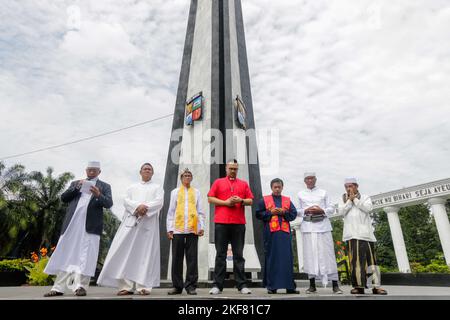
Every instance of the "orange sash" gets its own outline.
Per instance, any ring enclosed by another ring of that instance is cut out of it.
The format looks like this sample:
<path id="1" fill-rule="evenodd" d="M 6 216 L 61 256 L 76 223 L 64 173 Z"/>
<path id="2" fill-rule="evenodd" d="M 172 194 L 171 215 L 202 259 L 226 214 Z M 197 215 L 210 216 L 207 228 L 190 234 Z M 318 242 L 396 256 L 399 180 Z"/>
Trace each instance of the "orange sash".
<path id="1" fill-rule="evenodd" d="M 281 217 L 282 221 L 280 226 L 279 220 L 279 216 L 277 215 L 273 215 L 269 223 L 270 231 L 273 232 L 282 231 L 288 233 L 290 233 L 290 229 L 289 224 L 282 215 Z M 272 195 L 268 195 L 270 196 L 264 196 L 264 201 L 266 209 L 266 210 L 270 211 L 271 209 L 276 208 L 274 200 Z M 286 211 L 289 211 L 290 207 L 290 198 L 285 196 L 281 196 L 282 198 L 282 209 Z"/>

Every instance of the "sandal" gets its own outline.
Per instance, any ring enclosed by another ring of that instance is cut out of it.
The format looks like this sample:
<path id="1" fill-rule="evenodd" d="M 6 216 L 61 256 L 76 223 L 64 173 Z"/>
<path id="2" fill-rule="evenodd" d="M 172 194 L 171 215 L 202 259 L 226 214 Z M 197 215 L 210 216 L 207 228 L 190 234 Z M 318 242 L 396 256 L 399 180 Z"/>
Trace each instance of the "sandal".
<path id="1" fill-rule="evenodd" d="M 150 290 L 142 289 L 137 292 L 139 295 L 150 295 L 151 291 Z"/>
<path id="2" fill-rule="evenodd" d="M 354 288 L 349 292 L 352 294 L 364 294 L 364 288 Z"/>
<path id="3" fill-rule="evenodd" d="M 62 296 L 64 293 L 56 291 L 57 290 L 52 290 L 49 292 L 44 294 L 44 297 L 49 297 Z"/>
<path id="4" fill-rule="evenodd" d="M 134 292 L 126 290 L 122 290 L 117 293 L 118 296 L 133 295 L 134 293 Z"/>
<path id="5" fill-rule="evenodd" d="M 373 288 L 372 292 L 374 293 L 372 294 L 387 295 L 387 291 L 381 288 Z"/>

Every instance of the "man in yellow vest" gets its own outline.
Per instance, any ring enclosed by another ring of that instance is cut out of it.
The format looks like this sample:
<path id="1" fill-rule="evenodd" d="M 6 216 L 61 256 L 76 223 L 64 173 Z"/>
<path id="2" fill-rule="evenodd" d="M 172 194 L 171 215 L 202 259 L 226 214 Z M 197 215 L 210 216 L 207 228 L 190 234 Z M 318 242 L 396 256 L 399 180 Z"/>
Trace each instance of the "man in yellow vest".
<path id="1" fill-rule="evenodd" d="M 182 186 L 171 191 L 170 203 L 167 216 L 167 233 L 168 237 L 172 242 L 172 268 L 171 272 L 173 285 L 173 289 L 167 293 L 171 295 L 181 294 L 184 287 L 188 295 L 196 295 L 196 290 L 198 278 L 198 237 L 204 235 L 205 214 L 202 208 L 200 191 L 190 186 L 193 176 L 189 169 L 184 169 L 180 176 Z M 183 264 L 184 256 L 186 256 L 186 262 L 187 266 L 185 283 L 183 285 Z"/>

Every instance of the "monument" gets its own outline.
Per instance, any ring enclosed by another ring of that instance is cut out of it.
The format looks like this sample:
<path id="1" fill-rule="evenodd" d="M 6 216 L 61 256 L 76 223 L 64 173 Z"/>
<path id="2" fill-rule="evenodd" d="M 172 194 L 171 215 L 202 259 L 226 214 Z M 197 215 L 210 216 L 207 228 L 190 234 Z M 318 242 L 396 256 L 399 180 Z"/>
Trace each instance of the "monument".
<path id="1" fill-rule="evenodd" d="M 164 182 L 165 204 L 160 216 L 161 246 L 161 279 L 170 278 L 170 243 L 166 236 L 166 219 L 171 190 L 180 185 L 179 172 L 188 167 L 194 175 L 192 185 L 201 191 L 203 206 L 207 217 L 205 235 L 199 239 L 199 280 L 209 280 L 214 267 L 215 250 L 214 243 L 214 206 L 208 204 L 207 195 L 211 185 L 216 179 L 225 176 L 225 162 L 230 159 L 237 159 L 239 163 L 238 177 L 248 181 L 256 200 L 262 198 L 259 166 L 257 153 L 255 128 L 241 4 L 241 0 L 191 0 L 187 29 L 178 88 Z M 246 272 L 251 272 L 254 279 L 260 271 L 263 262 L 262 223 L 254 218 L 254 207 L 246 207 L 246 241 L 244 249 L 244 257 L 246 261 Z M 227 270 L 232 271 L 232 261 L 227 261 Z"/>

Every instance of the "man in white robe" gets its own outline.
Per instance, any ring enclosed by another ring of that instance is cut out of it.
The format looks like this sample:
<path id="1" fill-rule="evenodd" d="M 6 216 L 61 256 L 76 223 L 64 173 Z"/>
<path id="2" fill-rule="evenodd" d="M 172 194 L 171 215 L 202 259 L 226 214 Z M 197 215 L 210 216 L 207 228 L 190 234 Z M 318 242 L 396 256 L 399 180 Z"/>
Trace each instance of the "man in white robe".
<path id="1" fill-rule="evenodd" d="M 161 186 L 151 180 L 154 172 L 151 164 L 146 163 L 140 168 L 141 181 L 129 187 L 124 201 L 125 211 L 122 222 L 113 240 L 97 282 L 101 286 L 113 287 L 119 289 L 118 295 L 125 295 L 134 294 L 135 289 L 138 294 L 147 295 L 151 293 L 152 288 L 160 286 L 160 244 L 159 221 L 159 213 L 163 205 L 163 198 L 164 192 Z"/>
<path id="2" fill-rule="evenodd" d="M 70 186 L 61 196 L 62 201 L 69 204 L 63 225 L 60 239 L 44 271 L 48 274 L 57 274 L 52 290 L 43 296 L 47 297 L 62 296 L 67 289 L 72 289 L 76 296 L 85 296 L 90 281 L 90 277 L 94 276 L 99 252 L 100 236 L 103 229 L 103 208 L 109 208 L 113 205 L 110 185 L 98 179 L 100 172 L 100 163 L 96 161 L 90 161 L 86 169 L 87 179 L 72 182 Z"/>
<path id="3" fill-rule="evenodd" d="M 315 279 L 321 280 L 325 287 L 330 279 L 332 281 L 333 289 L 333 293 L 339 294 L 343 293 L 338 284 L 338 273 L 333 241 L 332 234 L 332 227 L 330 222 L 328 216 L 334 213 L 335 209 L 330 202 L 326 191 L 316 187 L 316 176 L 314 172 L 307 172 L 304 176 L 304 181 L 307 187 L 298 193 L 299 206 L 298 210 L 298 215 L 302 218 L 301 225 L 301 230 L 303 241 L 304 263 L 304 271 L 307 273 L 310 280 L 310 286 L 306 293 L 313 293 L 317 292 Z"/>

